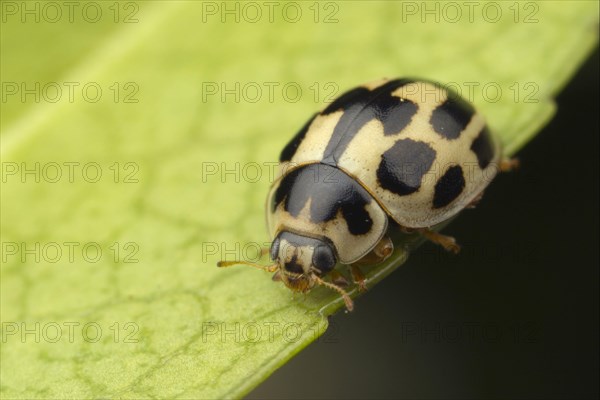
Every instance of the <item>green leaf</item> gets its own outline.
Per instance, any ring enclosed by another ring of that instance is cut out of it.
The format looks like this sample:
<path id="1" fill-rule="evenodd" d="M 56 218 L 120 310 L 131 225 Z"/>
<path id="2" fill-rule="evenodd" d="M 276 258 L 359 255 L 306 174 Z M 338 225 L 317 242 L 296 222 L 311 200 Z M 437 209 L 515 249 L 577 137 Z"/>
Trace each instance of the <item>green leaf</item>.
<path id="1" fill-rule="evenodd" d="M 227 3 L 239 16 L 222 13 L 222 2 L 168 2 L 120 3 L 117 16 L 112 2 L 99 2 L 103 14 L 97 23 L 88 22 L 77 10 L 71 23 L 65 9 L 59 22 L 50 22 L 40 9 L 41 20 L 22 14 L 23 2 L 2 3 L 2 293 L 1 392 L 3 398 L 240 398 L 327 329 L 327 316 L 344 306 L 336 294 L 320 288 L 296 298 L 262 272 L 246 268 L 216 269 L 220 258 L 251 257 L 267 239 L 263 211 L 272 160 L 304 120 L 334 95 L 359 83 L 383 77 L 420 76 L 452 84 L 478 105 L 502 140 L 508 155 L 517 152 L 555 113 L 553 98 L 597 43 L 598 2 L 496 3 L 476 6 L 471 17 L 465 7 L 459 20 L 439 2 L 440 20 L 422 10 L 420 2 L 348 2 L 276 4 L 270 21 L 269 9 L 263 4 L 260 16 L 241 3 Z M 388 262 L 369 272 L 371 286 L 401 265 L 418 239 L 406 238 Z M 137 22 L 124 23 L 133 10 Z M 68 83 L 77 83 L 70 99 Z M 95 103 L 95 88 L 103 91 Z"/>

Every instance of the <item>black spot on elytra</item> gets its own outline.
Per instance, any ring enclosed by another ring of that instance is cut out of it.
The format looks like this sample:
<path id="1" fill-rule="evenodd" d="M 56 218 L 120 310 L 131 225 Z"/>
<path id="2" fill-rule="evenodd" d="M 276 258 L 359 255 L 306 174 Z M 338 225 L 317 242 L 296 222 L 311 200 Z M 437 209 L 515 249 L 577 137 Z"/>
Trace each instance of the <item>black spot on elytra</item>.
<path id="1" fill-rule="evenodd" d="M 309 127 L 318 114 L 317 112 L 308 120 L 300 130 L 283 149 L 280 155 L 279 161 L 282 162 L 291 160 L 300 144 L 303 140 L 307 132 Z"/>
<path id="2" fill-rule="evenodd" d="M 457 198 L 462 192 L 465 186 L 465 181 L 462 168 L 457 165 L 449 168 L 436 184 L 434 189 L 435 189 L 433 201 L 433 208 L 440 208 L 449 204 Z"/>
<path id="3" fill-rule="evenodd" d="M 423 176 L 428 172 L 436 157 L 436 152 L 426 143 L 409 139 L 400 139 L 389 149 L 382 155 L 382 159 L 377 171 L 377 175 L 379 183 L 384 189 L 402 196 L 416 192 L 420 188 Z"/>
<path id="4" fill-rule="evenodd" d="M 370 93 L 369 89 L 363 87 L 359 87 L 348 91 L 344 93 L 338 97 L 327 107 L 323 110 L 321 114 L 325 115 L 341 110 L 346 110 L 364 100 L 365 97 Z"/>
<path id="5" fill-rule="evenodd" d="M 368 233 L 372 229 L 373 221 L 365 207 L 373 200 L 368 192 L 359 184 L 339 169 L 323 164 L 310 164 L 292 171 L 283 178 L 274 196 L 271 208 L 273 212 L 279 204 L 283 202 L 283 208 L 293 216 L 297 217 L 305 206 L 309 199 L 311 200 L 309 212 L 310 220 L 315 223 L 320 223 L 332 220 L 341 212 L 347 223 L 349 232 L 356 236 Z"/>
<path id="6" fill-rule="evenodd" d="M 449 91 L 447 100 L 433 110 L 430 122 L 434 131 L 444 138 L 450 140 L 457 139 L 468 124 L 472 118 L 476 111 L 472 105 L 453 92 Z"/>
<path id="7" fill-rule="evenodd" d="M 411 121 L 414 115 L 417 113 L 418 107 L 415 103 L 407 99 L 401 99 L 394 96 L 381 98 L 383 101 L 374 108 L 375 116 L 377 118 L 383 123 L 384 129 L 384 135 L 388 136 L 396 134 L 402 131 Z"/>
<path id="8" fill-rule="evenodd" d="M 479 166 L 482 169 L 486 168 L 494 157 L 495 147 L 489 131 L 486 125 L 481 131 L 477 137 L 473 142 L 470 148 L 475 154 L 477 157 Z"/>
<path id="9" fill-rule="evenodd" d="M 323 163 L 335 166 L 339 158 L 362 127 L 374 118 L 382 122 L 385 135 L 397 134 L 411 122 L 413 116 L 417 113 L 418 107 L 414 102 L 391 95 L 396 89 L 414 81 L 405 79 L 399 79 L 390 81 L 372 90 L 364 88 L 357 88 L 343 94 L 321 113 L 325 115 L 336 111 L 343 110 L 343 114 L 336 125 L 324 152 Z"/>

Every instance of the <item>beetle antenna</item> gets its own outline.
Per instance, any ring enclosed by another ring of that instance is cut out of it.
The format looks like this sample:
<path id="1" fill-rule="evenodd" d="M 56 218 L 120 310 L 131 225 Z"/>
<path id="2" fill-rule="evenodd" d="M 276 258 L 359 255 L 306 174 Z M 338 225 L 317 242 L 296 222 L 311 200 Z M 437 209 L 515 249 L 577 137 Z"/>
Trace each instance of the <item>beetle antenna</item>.
<path id="1" fill-rule="evenodd" d="M 221 268 L 236 265 L 245 265 L 249 266 L 269 272 L 274 272 L 278 269 L 278 264 L 275 264 L 267 266 L 262 265 L 245 261 L 220 261 L 217 263 L 217 267 Z"/>
<path id="2" fill-rule="evenodd" d="M 353 311 L 353 302 L 347 292 L 345 291 L 340 287 L 334 284 L 325 281 L 315 275 L 313 275 L 314 278 L 318 284 L 329 288 L 336 291 L 341 294 L 344 301 L 347 309 L 349 310 L 347 311 Z"/>

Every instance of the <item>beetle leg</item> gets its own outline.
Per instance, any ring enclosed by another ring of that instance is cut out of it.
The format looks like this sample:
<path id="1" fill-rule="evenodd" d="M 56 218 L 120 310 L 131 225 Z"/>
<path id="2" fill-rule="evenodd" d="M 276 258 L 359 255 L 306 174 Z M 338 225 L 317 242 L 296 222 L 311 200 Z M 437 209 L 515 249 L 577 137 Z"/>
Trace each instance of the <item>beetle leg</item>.
<path id="1" fill-rule="evenodd" d="M 352 277 L 354 283 L 358 285 L 359 292 L 363 292 L 367 290 L 366 281 L 367 279 L 359 267 L 362 266 L 370 266 L 378 264 L 387 259 L 392 253 L 394 248 L 392 240 L 388 236 L 384 236 L 372 250 L 362 258 L 354 263 L 349 265 L 349 267 Z"/>
<path id="2" fill-rule="evenodd" d="M 360 265 L 373 265 L 378 264 L 382 262 L 388 258 L 392 253 L 394 248 L 392 240 L 388 236 L 384 236 L 375 247 L 372 251 L 367 254 L 362 258 L 353 264 Z"/>
<path id="3" fill-rule="evenodd" d="M 519 168 L 520 164 L 520 163 L 519 159 L 515 158 L 512 158 L 508 159 L 504 159 L 500 161 L 499 168 L 501 172 L 508 172 L 513 171 Z"/>
<path id="4" fill-rule="evenodd" d="M 358 287 L 359 292 L 364 292 L 367 290 L 366 281 L 367 280 L 365 276 L 358 266 L 354 264 L 351 264 L 350 267 L 351 274 L 353 279 L 353 281 Z"/>
<path id="5" fill-rule="evenodd" d="M 456 242 L 454 238 L 450 236 L 444 235 L 426 228 L 417 228 L 416 230 L 420 233 L 426 238 L 432 242 L 442 246 L 448 251 L 449 251 L 457 255 L 460 250 L 460 246 Z"/>
<path id="6" fill-rule="evenodd" d="M 331 281 L 336 285 L 342 287 L 347 287 L 349 284 L 348 280 L 339 272 L 334 269 L 330 273 Z"/>
<path id="7" fill-rule="evenodd" d="M 476 208 L 477 205 L 479 204 L 483 197 L 484 193 L 484 191 L 481 191 L 465 208 L 471 209 Z"/>
<path id="8" fill-rule="evenodd" d="M 391 255 L 394 249 L 393 243 L 389 236 L 384 236 L 379 242 L 373 250 L 374 255 L 380 259 L 376 262 L 378 263 L 382 262 L 385 260 Z"/>

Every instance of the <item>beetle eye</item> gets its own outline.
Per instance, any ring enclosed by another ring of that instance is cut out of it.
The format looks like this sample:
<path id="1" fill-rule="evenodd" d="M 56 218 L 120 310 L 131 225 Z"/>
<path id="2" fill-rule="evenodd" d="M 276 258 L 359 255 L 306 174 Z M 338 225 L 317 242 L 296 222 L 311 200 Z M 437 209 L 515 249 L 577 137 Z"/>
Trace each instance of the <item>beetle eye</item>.
<path id="1" fill-rule="evenodd" d="M 322 273 L 326 273 L 332 270 L 336 263 L 336 260 L 332 250 L 329 246 L 317 246 L 314 251 L 312 261 L 314 266 L 319 269 Z"/>
<path id="2" fill-rule="evenodd" d="M 280 240 L 278 236 L 272 243 L 270 251 L 270 256 L 273 261 L 277 259 L 279 252 Z"/>

